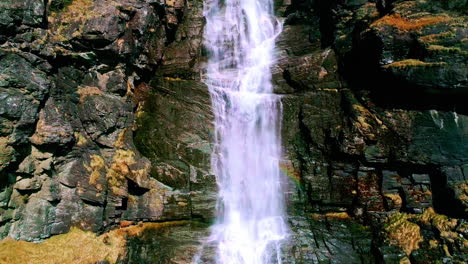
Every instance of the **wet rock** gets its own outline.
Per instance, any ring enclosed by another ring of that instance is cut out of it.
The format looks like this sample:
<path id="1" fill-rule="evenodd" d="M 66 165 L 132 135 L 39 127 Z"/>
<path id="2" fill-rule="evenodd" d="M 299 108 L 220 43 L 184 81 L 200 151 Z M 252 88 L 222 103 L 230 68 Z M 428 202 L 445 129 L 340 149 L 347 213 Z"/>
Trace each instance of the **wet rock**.
<path id="1" fill-rule="evenodd" d="M 336 263 L 374 263 L 370 247 L 371 239 L 370 232 L 361 226 L 345 219 L 334 219 L 333 216 L 317 215 L 317 218 L 313 219 L 305 217 L 290 217 L 291 233 L 290 241 L 286 242 L 283 259 L 287 263 L 321 263 L 325 262 Z"/>
<path id="2" fill-rule="evenodd" d="M 152 164 L 151 175 L 159 181 L 188 195 L 191 202 L 191 214 L 197 217 L 208 218 L 213 217 L 216 198 L 216 182 L 210 172 L 210 163 L 212 128 L 210 121 L 212 117 L 209 94 L 205 86 L 198 82 L 170 78 L 154 80 L 153 86 L 156 90 L 149 95 L 137 114 L 137 128 L 135 134 L 135 140 L 138 150 L 150 159 Z M 180 201 L 181 205 L 186 208 L 185 201 Z M 190 112 L 185 109 L 192 109 Z"/>
<path id="3" fill-rule="evenodd" d="M 211 263 L 213 260 L 214 252 L 203 242 L 209 234 L 209 230 L 206 224 L 191 222 L 192 223 L 163 227 L 154 230 L 150 229 L 145 230 L 140 236 L 130 238 L 127 243 L 128 248 L 126 258 L 120 262 L 122 263 L 191 263 L 197 256 L 200 252 L 204 263 Z M 159 252 L 155 255 L 153 252 Z"/>

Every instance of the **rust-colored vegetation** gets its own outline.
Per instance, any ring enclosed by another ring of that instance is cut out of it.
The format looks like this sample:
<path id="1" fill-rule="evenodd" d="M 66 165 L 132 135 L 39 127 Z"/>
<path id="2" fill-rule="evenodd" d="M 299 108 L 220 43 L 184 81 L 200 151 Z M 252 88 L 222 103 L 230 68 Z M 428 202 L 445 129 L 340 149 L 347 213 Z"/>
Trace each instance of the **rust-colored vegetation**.
<path id="1" fill-rule="evenodd" d="M 401 31 L 415 31 L 420 29 L 426 26 L 449 22 L 451 18 L 447 16 L 429 16 L 413 19 L 408 19 L 403 17 L 399 14 L 395 14 L 389 15 L 383 17 L 372 24 L 372 26 L 391 26 Z"/>

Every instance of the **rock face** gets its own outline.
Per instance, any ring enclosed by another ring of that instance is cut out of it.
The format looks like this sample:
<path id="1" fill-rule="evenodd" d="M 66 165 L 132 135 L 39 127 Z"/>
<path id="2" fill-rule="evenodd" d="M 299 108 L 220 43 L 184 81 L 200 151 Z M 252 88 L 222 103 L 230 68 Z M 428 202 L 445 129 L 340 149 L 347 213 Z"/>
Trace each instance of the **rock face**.
<path id="1" fill-rule="evenodd" d="M 74 226 L 100 233 L 122 224 L 141 221 L 154 222 L 185 220 L 195 221 L 193 225 L 161 231 L 160 235 L 143 234 L 128 241 L 128 254 L 122 263 L 190 263 L 201 238 L 207 234 L 206 225 L 196 221 L 212 221 L 216 201 L 216 181 L 210 170 L 210 157 L 213 132 L 209 93 L 200 79 L 204 57 L 202 45 L 204 19 L 202 1 L 75 0 L 32 1 L 21 0 L 0 2 L 0 237 L 36 241 L 67 232 Z M 272 71 L 275 91 L 283 96 L 283 135 L 285 158 L 282 167 L 291 182 L 285 187 L 292 238 L 284 246 L 284 263 L 463 263 L 468 261 L 466 254 L 468 149 L 468 112 L 466 0 L 432 1 L 301 0 L 276 2 L 276 14 L 284 19 L 284 29 L 277 42 L 278 61 Z"/>
<path id="2" fill-rule="evenodd" d="M 213 210 L 215 185 L 209 170 L 209 123 L 211 119 L 206 88 L 197 81 L 178 81 L 178 77 L 197 79 L 203 21 L 201 2 L 167 1 L 99 1 L 83 0 L 65 1 L 2 1 L 1 6 L 0 96 L 1 140 L 0 237 L 10 236 L 16 239 L 38 240 L 66 232 L 73 226 L 97 232 L 105 231 L 123 221 L 169 221 L 204 217 L 208 219 Z M 193 97 L 200 92 L 199 111 L 195 111 Z M 171 105 L 167 98 L 180 104 Z M 188 113 L 187 109 L 193 109 L 193 115 Z M 179 142 L 185 142 L 184 147 L 179 146 Z"/>
<path id="3" fill-rule="evenodd" d="M 285 93 L 284 139 L 290 161 L 285 163 L 285 170 L 298 184 L 292 187 L 291 204 L 303 209 L 289 212 L 294 236 L 291 256 L 300 256 L 304 263 L 319 263 L 324 260 L 333 263 L 433 263 L 439 261 L 458 263 L 466 262 L 466 205 L 466 168 L 468 144 L 466 140 L 467 112 L 465 101 L 468 89 L 466 58 L 466 14 L 454 6 L 467 6 L 465 1 L 354 1 L 307 1 L 293 3 L 278 11 L 286 17 L 284 31 L 278 42 L 280 55 L 274 79 L 280 93 Z M 369 227 L 373 235 L 366 237 L 365 232 L 354 233 L 355 227 L 336 225 L 336 214 L 344 214 Z M 327 224 L 318 232 L 313 231 L 319 224 L 317 213 Z M 312 226 L 312 233 L 304 231 L 303 226 Z M 348 242 L 349 236 L 360 246 Z M 349 256 L 348 260 L 341 259 L 342 255 Z M 443 224 L 436 224 L 438 218 Z"/>

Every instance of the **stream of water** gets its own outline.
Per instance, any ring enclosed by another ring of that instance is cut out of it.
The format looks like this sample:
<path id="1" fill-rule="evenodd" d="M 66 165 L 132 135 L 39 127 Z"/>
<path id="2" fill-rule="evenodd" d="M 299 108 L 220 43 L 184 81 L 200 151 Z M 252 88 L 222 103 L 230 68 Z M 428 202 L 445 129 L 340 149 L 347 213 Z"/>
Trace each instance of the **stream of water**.
<path id="1" fill-rule="evenodd" d="M 281 262 L 280 250 L 281 242 L 288 236 L 288 230 L 285 220 L 283 193 L 281 189 L 281 176 L 279 164 L 282 155 L 281 138 L 280 134 L 282 110 L 279 96 L 273 94 L 272 89 L 270 67 L 274 61 L 275 39 L 281 31 L 282 25 L 274 16 L 272 0 L 206 0 L 204 13 L 207 21 L 205 29 L 205 45 L 209 58 L 206 70 L 205 81 L 210 91 L 215 119 L 215 149 L 212 155 L 212 168 L 217 178 L 219 189 L 218 218 L 212 229 L 210 240 L 216 247 L 216 262 L 223 264 L 261 264 Z"/>

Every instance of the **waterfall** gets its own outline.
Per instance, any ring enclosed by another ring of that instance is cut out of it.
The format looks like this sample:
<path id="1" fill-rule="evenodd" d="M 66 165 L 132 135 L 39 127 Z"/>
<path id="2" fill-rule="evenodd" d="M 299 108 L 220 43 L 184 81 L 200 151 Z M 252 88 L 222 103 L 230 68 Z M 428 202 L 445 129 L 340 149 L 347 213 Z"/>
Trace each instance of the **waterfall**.
<path id="1" fill-rule="evenodd" d="M 212 229 L 210 240 L 216 246 L 216 262 L 224 264 L 243 264 L 280 263 L 280 243 L 286 238 L 288 230 L 285 221 L 279 162 L 282 154 L 280 133 L 282 110 L 279 96 L 272 93 L 271 74 L 270 68 L 274 60 L 275 39 L 281 31 L 282 24 L 273 16 L 273 0 L 206 0 L 204 14 L 207 21 L 205 29 L 205 46 L 208 53 L 208 61 L 204 80 L 210 91 L 215 119 L 215 147 L 212 156 L 212 168 L 217 178 L 219 189 L 218 218 Z"/>

